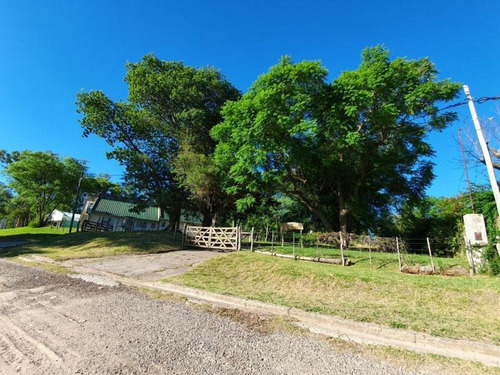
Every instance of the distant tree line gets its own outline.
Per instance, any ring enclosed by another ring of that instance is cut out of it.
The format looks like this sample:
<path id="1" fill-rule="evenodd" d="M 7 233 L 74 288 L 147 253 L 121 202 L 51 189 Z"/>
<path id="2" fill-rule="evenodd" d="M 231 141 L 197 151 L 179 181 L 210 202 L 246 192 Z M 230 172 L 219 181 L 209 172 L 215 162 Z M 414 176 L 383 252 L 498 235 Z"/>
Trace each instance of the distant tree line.
<path id="1" fill-rule="evenodd" d="M 11 226 L 21 226 L 27 223 L 37 226 L 44 226 L 50 213 L 55 209 L 71 212 L 76 203 L 76 208 L 80 208 L 84 195 L 89 194 L 112 193 L 118 195 L 123 195 L 123 188 L 117 184 L 111 183 L 106 176 L 93 176 L 88 173 L 85 162 L 69 157 L 62 157 L 51 152 L 17 151 L 9 153 L 2 149 L 0 153 L 0 163 L 3 167 L 3 172 L 6 176 L 8 181 L 7 185 L 0 183 L 0 218 L 9 219 Z M 77 187 L 80 182 L 82 194 L 78 203 L 76 199 Z"/>

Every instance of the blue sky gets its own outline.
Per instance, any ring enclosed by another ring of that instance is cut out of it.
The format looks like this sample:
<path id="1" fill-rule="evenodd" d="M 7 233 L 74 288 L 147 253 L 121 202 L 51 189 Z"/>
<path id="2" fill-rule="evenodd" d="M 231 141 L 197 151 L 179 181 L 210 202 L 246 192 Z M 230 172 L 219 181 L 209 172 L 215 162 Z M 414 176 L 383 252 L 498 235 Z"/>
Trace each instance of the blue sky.
<path id="1" fill-rule="evenodd" d="M 74 97 L 79 91 L 102 90 L 114 100 L 127 99 L 127 88 L 123 80 L 126 62 L 138 62 L 144 54 L 152 52 L 163 60 L 182 61 L 186 64 L 199 67 L 210 65 L 220 69 L 235 86 L 245 92 L 256 78 L 287 53 L 296 61 L 307 59 L 321 60 L 329 70 L 331 80 L 345 70 L 355 69 L 359 65 L 361 49 L 383 43 L 391 51 L 393 57 L 417 58 L 427 56 L 436 64 L 441 73 L 440 77 L 468 84 L 474 97 L 500 96 L 500 21 L 500 0 L 433 0 L 386 1 L 364 0 L 338 1 L 153 1 L 149 0 L 97 1 L 47 1 L 0 1 L 0 149 L 53 151 L 61 155 L 87 160 L 91 173 L 110 173 L 116 182 L 123 170 L 116 162 L 107 160 L 104 154 L 110 148 L 96 136 L 83 139 Z M 458 108 L 459 120 L 444 132 L 430 135 L 430 140 L 436 151 L 436 178 L 428 193 L 435 196 L 454 196 L 465 189 L 465 180 L 456 133 L 459 127 L 473 129 L 467 107 Z M 476 106 L 480 118 L 494 117 L 498 121 L 499 100 Z M 470 177 L 475 182 L 485 181 L 483 168 L 471 168 Z"/>

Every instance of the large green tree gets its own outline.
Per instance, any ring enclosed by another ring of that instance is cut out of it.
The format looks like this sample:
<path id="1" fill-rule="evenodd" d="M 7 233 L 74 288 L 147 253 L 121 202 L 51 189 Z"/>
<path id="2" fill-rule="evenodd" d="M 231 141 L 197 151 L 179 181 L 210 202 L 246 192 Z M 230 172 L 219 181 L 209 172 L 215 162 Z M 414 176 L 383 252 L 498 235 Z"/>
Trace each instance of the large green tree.
<path id="1" fill-rule="evenodd" d="M 81 190 L 83 194 L 96 196 L 103 195 L 107 195 L 119 198 L 122 197 L 128 196 L 124 187 L 117 183 L 113 183 L 110 176 L 106 174 L 102 174 L 95 176 L 87 174 L 81 181 Z"/>
<path id="2" fill-rule="evenodd" d="M 460 84 L 437 80 L 437 69 L 427 58 L 412 60 L 401 58 L 390 60 L 388 51 L 381 46 L 363 50 L 361 66 L 356 70 L 344 72 L 330 84 L 326 81 L 328 71 L 317 61 L 306 61 L 294 64 L 287 56 L 259 78 L 239 101 L 229 103 L 223 108 L 224 122 L 213 129 L 212 134 L 219 143 L 216 150 L 216 162 L 227 171 L 225 185 L 229 192 L 245 196 L 239 200 L 239 208 L 244 209 L 254 203 L 254 194 L 264 190 L 287 193 L 300 199 L 322 222 L 326 230 L 339 228 L 344 231 L 370 227 L 375 219 L 383 214 L 398 201 L 416 200 L 422 197 L 433 176 L 430 157 L 434 154 L 426 138 L 427 131 L 442 129 L 455 119 L 455 113 L 438 111 L 438 104 L 457 97 Z"/>
<path id="3" fill-rule="evenodd" d="M 0 218 L 4 218 L 8 215 L 9 211 L 9 205 L 13 197 L 12 194 L 6 185 L 0 182 Z"/>
<path id="4" fill-rule="evenodd" d="M 184 160 L 190 156 L 209 157 L 213 152 L 215 143 L 209 134 L 211 128 L 222 120 L 220 110 L 226 101 L 239 99 L 240 93 L 215 68 L 195 68 L 187 66 L 180 62 L 171 62 L 163 61 L 150 54 L 143 57 L 141 62 L 128 64 L 125 80 L 129 88 L 128 100 L 115 102 L 100 91 L 93 91 L 77 94 L 78 111 L 84 115 L 80 122 L 84 130 L 84 136 L 95 134 L 103 138 L 114 149 L 106 155 L 117 160 L 126 167 L 125 183 L 133 189 L 140 200 L 154 202 L 168 212 L 172 222 L 179 221 L 181 204 L 191 195 L 185 190 L 192 185 L 186 180 L 181 188 L 178 180 L 184 177 L 185 173 L 181 171 L 176 175 L 174 171 L 178 160 Z M 210 200 L 205 197 L 198 202 L 205 206 Z M 191 154 L 179 159 L 179 155 L 184 151 Z M 207 216 L 213 215 L 213 210 L 205 209 Z M 205 217 L 205 221 L 210 222 L 212 217 Z M 197 196 L 197 192 L 192 192 L 191 197 Z"/>
<path id="5" fill-rule="evenodd" d="M 86 170 L 85 164 L 73 158 L 68 157 L 62 158 L 51 152 L 43 152 L 23 151 L 9 154 L 6 167 L 4 171 L 9 180 L 9 186 L 15 194 L 14 205 L 25 217 L 27 208 L 38 219 L 38 225 L 43 226 L 47 216 L 55 209 L 70 210 L 75 197 L 77 185 L 80 177 Z"/>

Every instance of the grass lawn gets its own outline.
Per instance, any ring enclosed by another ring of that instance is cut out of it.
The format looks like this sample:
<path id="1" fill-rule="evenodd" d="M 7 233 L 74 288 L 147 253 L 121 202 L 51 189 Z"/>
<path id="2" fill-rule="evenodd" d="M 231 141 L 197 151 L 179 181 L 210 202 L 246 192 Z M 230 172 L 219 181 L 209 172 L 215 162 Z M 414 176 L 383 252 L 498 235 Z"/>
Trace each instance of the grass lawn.
<path id="1" fill-rule="evenodd" d="M 372 251 L 371 253 L 366 249 L 363 250 L 350 248 L 344 251 L 344 256 L 356 264 L 356 265 L 369 266 L 373 268 L 386 268 L 391 269 L 399 266 L 398 257 L 397 253 L 385 253 Z M 325 246 L 319 247 L 306 247 L 302 248 L 298 246 L 293 247 L 288 245 L 282 246 L 280 245 L 272 247 L 267 244 L 256 246 L 256 250 L 292 255 L 317 258 L 335 258 L 340 259 L 341 253 L 339 249 L 332 247 Z M 469 266 L 465 257 L 453 258 L 442 258 L 433 256 L 434 265 L 438 267 L 442 270 L 456 266 L 461 266 L 467 269 Z M 402 253 L 403 264 L 412 265 L 418 264 L 423 265 L 430 265 L 430 258 L 428 254 L 416 254 Z"/>
<path id="2" fill-rule="evenodd" d="M 172 242 L 172 234 L 164 232 L 126 232 L 74 232 L 69 234 L 66 228 L 31 228 L 25 227 L 21 228 L 0 230 L 0 241 L 28 241 L 28 244 L 15 247 L 0 249 L 0 256 L 13 257 L 23 255 L 42 255 L 57 260 L 81 258 L 101 257 L 121 254 L 144 253 L 154 253 L 179 249 L 179 243 Z"/>
<path id="3" fill-rule="evenodd" d="M 437 336 L 468 339 L 500 344 L 500 279 L 485 276 L 463 277 L 428 276 L 403 274 L 398 272 L 398 262 L 382 260 L 388 254 L 380 254 L 371 266 L 367 261 L 359 261 L 350 267 L 284 259 L 245 251 L 214 258 L 200 265 L 186 274 L 169 278 L 164 280 L 202 289 L 288 306 L 319 313 L 428 333 Z M 457 259 L 442 259 L 441 262 L 457 263 Z"/>

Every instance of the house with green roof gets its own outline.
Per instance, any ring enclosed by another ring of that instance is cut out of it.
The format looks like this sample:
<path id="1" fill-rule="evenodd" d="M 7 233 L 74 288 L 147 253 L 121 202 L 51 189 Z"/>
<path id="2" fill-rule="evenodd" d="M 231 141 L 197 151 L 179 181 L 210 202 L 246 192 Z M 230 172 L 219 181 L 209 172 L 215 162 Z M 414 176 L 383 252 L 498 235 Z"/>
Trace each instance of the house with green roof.
<path id="1" fill-rule="evenodd" d="M 165 230 L 169 225 L 168 215 L 160 207 L 149 206 L 138 212 L 134 210 L 135 205 L 132 203 L 115 199 L 108 197 L 88 197 L 83 210 L 80 222 L 83 230 L 131 231 L 140 231 Z M 185 223 L 194 224 L 198 224 L 200 220 L 195 213 L 188 212 L 184 212 L 181 216 L 181 225 Z"/>

